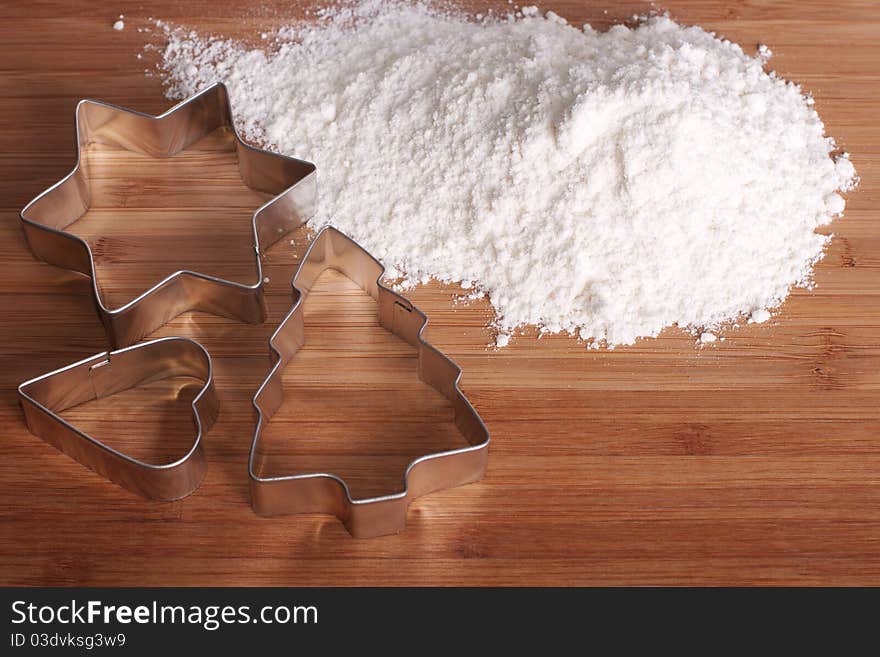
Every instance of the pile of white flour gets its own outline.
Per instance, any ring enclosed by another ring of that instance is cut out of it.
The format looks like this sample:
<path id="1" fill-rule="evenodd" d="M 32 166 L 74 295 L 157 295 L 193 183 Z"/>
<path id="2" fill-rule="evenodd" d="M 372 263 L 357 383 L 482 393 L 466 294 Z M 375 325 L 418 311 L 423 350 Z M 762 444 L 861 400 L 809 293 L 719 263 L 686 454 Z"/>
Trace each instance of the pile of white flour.
<path id="1" fill-rule="evenodd" d="M 502 345 L 519 326 L 536 325 L 549 332 L 569 331 L 594 344 L 627 344 L 674 324 L 691 329 L 714 327 L 746 315 L 762 322 L 794 286 L 809 285 L 812 265 L 821 258 L 828 239 L 813 231 L 844 211 L 843 192 L 855 185 L 855 171 L 847 156 L 830 157 L 835 147 L 808 97 L 794 84 L 764 72 L 761 59 L 697 27 L 682 27 L 666 17 L 649 18 L 633 30 L 619 25 L 603 33 L 567 24 L 554 14 L 527 7 L 514 16 L 468 16 L 419 4 L 367 0 L 323 10 L 311 19 L 264 36 L 265 49 L 170 28 L 162 63 L 170 97 L 184 97 L 219 79 L 229 86 L 238 124 L 247 137 L 282 152 L 317 163 L 321 203 L 313 227 L 332 223 L 412 282 L 436 277 L 487 294 L 496 310 Z"/>

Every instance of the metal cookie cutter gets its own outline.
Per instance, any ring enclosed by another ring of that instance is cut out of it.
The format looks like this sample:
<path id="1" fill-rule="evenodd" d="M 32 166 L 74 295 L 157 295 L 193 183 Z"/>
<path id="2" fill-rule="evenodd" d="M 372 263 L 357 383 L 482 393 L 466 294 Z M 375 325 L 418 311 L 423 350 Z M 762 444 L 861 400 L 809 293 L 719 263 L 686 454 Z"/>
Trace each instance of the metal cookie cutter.
<path id="1" fill-rule="evenodd" d="M 18 389 L 28 428 L 32 433 L 107 479 L 147 498 L 170 501 L 185 497 L 198 488 L 206 472 L 207 464 L 201 439 L 217 418 L 219 405 L 214 389 L 210 356 L 200 344 L 187 338 L 167 337 L 110 352 L 103 352 L 22 383 Z M 191 403 L 196 436 L 188 452 L 175 462 L 159 465 L 143 462 L 115 450 L 76 428 L 58 415 L 63 411 L 88 401 L 111 396 L 124 390 L 154 381 L 178 376 L 194 377 L 203 381 L 203 386 Z"/>
<path id="2" fill-rule="evenodd" d="M 183 312 L 197 310 L 252 323 L 265 322 L 266 315 L 260 254 L 290 230 L 304 223 L 313 214 L 316 194 L 315 166 L 311 163 L 257 149 L 244 143 L 234 128 L 227 90 L 223 84 L 217 83 L 173 107 L 162 115 L 152 116 L 93 100 L 81 100 L 76 108 L 77 164 L 67 176 L 31 201 L 20 213 L 27 240 L 34 254 L 48 263 L 91 276 L 94 303 L 114 347 L 132 344 Z M 93 255 L 87 242 L 65 230 L 87 211 L 91 201 L 88 162 L 82 155 L 86 147 L 93 144 L 111 146 L 159 158 L 171 157 L 223 126 L 233 133 L 241 180 L 253 190 L 276 195 L 254 212 L 252 221 L 257 272 L 257 282 L 247 285 L 187 270 L 178 271 L 118 308 L 109 308 L 102 299 L 97 282 Z"/>
<path id="3" fill-rule="evenodd" d="M 405 527 L 407 506 L 417 497 L 439 490 L 473 482 L 482 478 L 487 460 L 489 433 L 479 415 L 458 387 L 462 369 L 421 337 L 427 322 L 426 316 L 403 297 L 380 283 L 385 268 L 360 246 L 335 228 L 325 226 L 312 242 L 292 281 L 294 305 L 269 340 L 272 369 L 254 397 L 257 422 L 249 459 L 249 471 L 252 507 L 257 514 L 269 516 L 290 513 L 323 513 L 336 515 L 354 537 L 370 537 L 399 532 Z M 353 499 L 345 482 L 333 474 L 314 473 L 272 477 L 259 476 L 267 457 L 260 451 L 261 430 L 280 407 L 283 399 L 282 372 L 304 343 L 303 301 L 321 272 L 333 268 L 353 280 L 377 301 L 380 325 L 418 349 L 419 378 L 433 387 L 453 403 L 455 424 L 471 446 L 427 455 L 414 460 L 406 469 L 404 490 L 399 493 L 365 499 Z"/>

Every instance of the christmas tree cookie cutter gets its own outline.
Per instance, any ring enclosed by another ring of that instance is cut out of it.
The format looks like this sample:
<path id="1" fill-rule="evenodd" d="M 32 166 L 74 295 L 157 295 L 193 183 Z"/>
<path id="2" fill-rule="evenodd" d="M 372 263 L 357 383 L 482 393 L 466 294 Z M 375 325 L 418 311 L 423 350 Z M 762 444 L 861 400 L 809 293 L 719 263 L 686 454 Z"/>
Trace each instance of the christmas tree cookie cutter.
<path id="1" fill-rule="evenodd" d="M 219 404 L 214 388 L 211 358 L 208 353 L 198 342 L 182 337 L 166 337 L 109 352 L 103 352 L 24 382 L 17 388 L 29 431 L 112 482 L 147 498 L 168 501 L 179 499 L 188 495 L 198 488 L 208 467 L 201 439 L 218 417 Z M 165 464 L 152 464 L 131 457 L 116 450 L 78 429 L 59 415 L 65 410 L 92 400 L 108 397 L 128 389 L 170 377 L 192 377 L 202 381 L 201 388 L 191 403 L 196 434 L 190 448 L 185 455 L 173 462 Z"/>
<path id="2" fill-rule="evenodd" d="M 252 507 L 258 515 L 269 516 L 300 513 L 335 514 L 354 537 L 370 537 L 399 532 L 405 527 L 408 505 L 416 498 L 432 492 L 473 482 L 482 478 L 486 466 L 490 435 L 480 416 L 459 388 L 461 370 L 457 364 L 428 343 L 422 335 L 428 318 L 403 297 L 380 283 L 385 268 L 353 240 L 333 227 L 325 227 L 315 236 L 292 281 L 294 305 L 269 340 L 272 368 L 253 398 L 257 419 L 248 464 Z M 318 277 L 327 269 L 335 269 L 355 282 L 377 301 L 380 325 L 418 349 L 418 377 L 453 402 L 455 424 L 468 443 L 467 447 L 429 454 L 416 459 L 406 468 L 403 492 L 363 499 L 354 499 L 344 479 L 329 473 L 308 473 L 280 476 L 260 476 L 268 457 L 260 448 L 262 430 L 281 406 L 283 399 L 282 372 L 304 343 L 303 302 Z"/>
<path id="3" fill-rule="evenodd" d="M 227 90 L 223 84 L 216 83 L 178 104 L 159 116 L 153 116 L 94 100 L 81 100 L 76 109 L 77 164 L 67 176 L 32 200 L 19 214 L 29 246 L 35 255 L 48 263 L 91 277 L 92 298 L 113 347 L 129 346 L 182 313 L 191 310 L 198 310 L 251 323 L 262 323 L 266 318 L 261 253 L 291 230 L 303 224 L 314 212 L 316 193 L 315 166 L 311 163 L 269 152 L 246 144 L 235 131 Z M 127 150 L 159 158 L 171 158 L 218 128 L 228 128 L 232 135 L 242 181 L 250 188 L 274 196 L 253 213 L 252 223 L 257 279 L 254 284 L 243 284 L 188 270 L 178 270 L 119 308 L 109 308 L 103 299 L 98 285 L 93 254 L 86 240 L 66 231 L 90 208 L 91 196 L 88 161 L 82 156 L 86 148 L 94 144 Z"/>

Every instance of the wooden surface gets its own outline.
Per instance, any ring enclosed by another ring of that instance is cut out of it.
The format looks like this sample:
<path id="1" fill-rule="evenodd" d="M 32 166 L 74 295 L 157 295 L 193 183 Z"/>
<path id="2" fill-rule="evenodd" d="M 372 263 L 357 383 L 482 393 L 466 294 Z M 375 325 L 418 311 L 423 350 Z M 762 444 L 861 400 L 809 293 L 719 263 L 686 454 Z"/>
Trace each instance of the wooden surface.
<path id="1" fill-rule="evenodd" d="M 195 336 L 213 355 L 223 415 L 205 442 L 210 463 L 206 482 L 191 498 L 168 504 L 144 501 L 103 480 L 26 432 L 14 387 L 26 379 L 107 348 L 105 337 L 92 309 L 86 279 L 36 261 L 26 247 L 16 213 L 31 197 L 65 174 L 73 163 L 73 108 L 80 97 L 96 97 L 155 114 L 167 107 L 158 78 L 145 76 L 136 54 L 152 35 L 137 32 L 151 15 L 219 33 L 249 35 L 302 11 L 288 4 L 243 10 L 250 3 L 158 2 L 146 7 L 120 0 L 114 3 L 6 3 L 0 7 L 0 417 L 4 457 L 0 462 L 0 584 L 122 585 L 221 584 L 880 584 L 880 186 L 880 124 L 880 2 L 667 2 L 674 18 L 714 29 L 751 49 L 763 41 L 776 53 L 771 66 L 813 93 L 829 132 L 850 152 L 863 182 L 850 199 L 812 292 L 796 291 L 771 323 L 726 331 L 727 341 L 699 350 L 692 337 L 675 330 L 612 352 L 588 352 L 568 337 L 518 338 L 504 351 L 487 350 L 489 308 L 455 304 L 455 289 L 429 284 L 410 296 L 430 317 L 429 339 L 464 367 L 463 386 L 494 434 L 485 481 L 415 502 L 404 534 L 371 540 L 352 540 L 334 518 L 318 516 L 258 519 L 248 505 L 246 458 L 252 431 L 251 396 L 267 369 L 267 337 L 290 303 L 288 281 L 308 239 L 303 231 L 268 252 L 270 323 L 254 327 L 200 314 L 186 314 L 157 333 Z M 360 496 L 399 489 L 404 464 L 424 451 L 460 444 L 446 402 L 415 379 L 413 351 L 376 326 L 372 301 L 340 277 L 327 276 L 307 305 L 308 345 L 286 373 L 287 403 L 267 432 L 278 470 L 327 468 L 347 478 Z M 123 153 L 96 153 L 96 206 L 74 228 L 94 244 L 105 293 L 118 304 L 180 266 L 251 281 L 248 218 L 259 200 L 238 181 L 221 135 L 213 135 L 179 160 L 157 163 Z M 159 462 L 180 453 L 189 439 L 187 401 L 192 387 L 169 381 L 73 410 L 67 416 L 108 443 Z M 647 8 L 643 2 L 546 2 L 569 20 L 605 25 Z M 127 14 L 124 32 L 110 29 L 119 12 Z"/>

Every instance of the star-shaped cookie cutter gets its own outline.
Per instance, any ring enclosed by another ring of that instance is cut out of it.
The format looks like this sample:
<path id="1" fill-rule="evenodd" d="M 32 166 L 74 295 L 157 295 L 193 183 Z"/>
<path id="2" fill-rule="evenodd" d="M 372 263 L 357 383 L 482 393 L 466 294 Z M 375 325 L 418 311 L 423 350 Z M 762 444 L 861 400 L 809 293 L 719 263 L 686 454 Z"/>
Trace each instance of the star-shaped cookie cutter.
<path id="1" fill-rule="evenodd" d="M 77 163 L 68 175 L 32 200 L 19 214 L 29 246 L 35 255 L 48 263 L 89 276 L 96 308 L 113 346 L 120 347 L 132 344 L 180 314 L 190 310 L 198 310 L 251 323 L 262 323 L 266 318 L 261 253 L 291 230 L 306 222 L 313 213 L 316 200 L 316 177 L 314 164 L 252 147 L 243 141 L 234 127 L 228 93 L 223 83 L 216 83 L 156 117 L 95 100 L 81 100 L 76 109 Z M 88 210 L 91 201 L 88 162 L 82 153 L 92 144 L 116 147 L 159 158 L 171 157 L 223 126 L 232 132 L 241 179 L 249 188 L 275 196 L 254 212 L 252 221 L 257 277 L 255 284 L 243 284 L 188 270 L 177 271 L 120 307 L 110 309 L 103 300 L 97 282 L 94 258 L 87 241 L 65 230 Z"/>
<path id="2" fill-rule="evenodd" d="M 399 532 L 405 527 L 407 508 L 412 500 L 428 493 L 477 481 L 482 478 L 486 465 L 490 435 L 480 416 L 459 388 L 461 370 L 457 364 L 427 342 L 423 334 L 428 318 L 407 300 L 380 282 L 385 270 L 379 262 L 349 237 L 332 227 L 325 227 L 317 235 L 307 251 L 292 281 L 294 305 L 269 340 L 272 368 L 253 398 L 257 419 L 248 465 L 252 507 L 257 514 L 269 516 L 292 513 L 321 513 L 336 515 L 354 537 L 370 537 Z M 346 483 L 335 474 L 319 473 L 264 477 L 260 475 L 267 457 L 259 448 L 262 429 L 281 406 L 283 399 L 282 372 L 305 342 L 303 314 L 303 302 L 318 277 L 327 269 L 335 269 L 352 280 L 377 301 L 380 325 L 418 349 L 418 374 L 420 379 L 434 388 L 453 403 L 455 424 L 468 443 L 467 447 L 430 454 L 416 459 L 406 468 L 403 492 L 365 499 L 353 499 Z"/>

